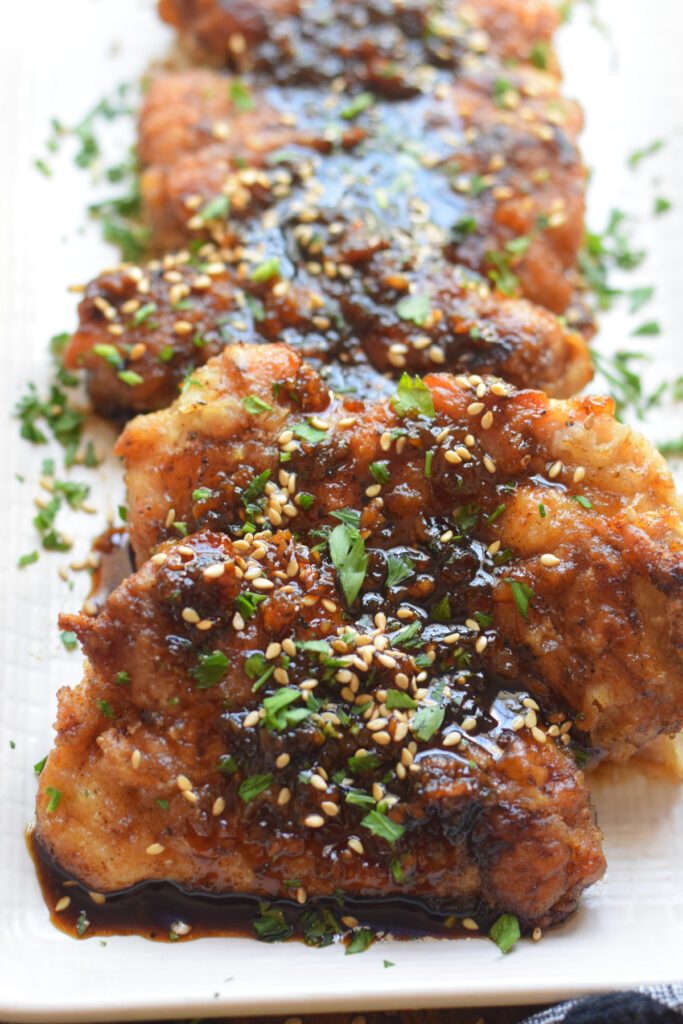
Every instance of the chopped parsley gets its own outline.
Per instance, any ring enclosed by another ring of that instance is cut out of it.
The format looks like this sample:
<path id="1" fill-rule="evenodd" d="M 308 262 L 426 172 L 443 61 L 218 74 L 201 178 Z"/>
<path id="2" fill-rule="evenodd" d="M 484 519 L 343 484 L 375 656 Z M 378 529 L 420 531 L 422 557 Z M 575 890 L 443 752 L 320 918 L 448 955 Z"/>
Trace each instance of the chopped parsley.
<path id="1" fill-rule="evenodd" d="M 268 259 L 253 269 L 250 275 L 250 279 L 256 283 L 263 283 L 267 282 L 280 273 L 280 258 L 276 256 Z"/>
<path id="2" fill-rule="evenodd" d="M 664 141 L 660 139 L 654 141 L 647 146 L 630 154 L 627 161 L 630 169 L 635 170 L 643 160 L 659 152 L 664 146 Z"/>
<path id="3" fill-rule="evenodd" d="M 394 586 L 413 575 L 415 568 L 415 564 L 408 555 L 399 555 L 389 554 L 387 561 L 388 569 L 386 583 L 387 589 Z"/>
<path id="4" fill-rule="evenodd" d="M 657 321 L 648 321 L 641 325 L 632 332 L 632 336 L 656 336 L 662 333 L 660 325 Z"/>
<path id="5" fill-rule="evenodd" d="M 412 380 L 409 374 L 404 373 L 399 382 L 397 391 L 390 401 L 398 417 L 403 417 L 410 413 L 421 415 L 434 420 L 436 413 L 433 398 L 430 390 L 420 377 L 416 375 Z"/>
<path id="6" fill-rule="evenodd" d="M 235 608 L 241 615 L 245 623 L 249 621 L 254 615 L 259 604 L 266 599 L 266 595 L 247 591 L 239 595 L 235 600 Z"/>
<path id="7" fill-rule="evenodd" d="M 271 676 L 275 670 L 275 664 L 267 661 L 264 654 L 259 651 L 251 655 L 245 661 L 244 668 L 249 678 L 256 681 L 252 687 L 252 692 L 256 692 L 267 680 Z"/>
<path id="8" fill-rule="evenodd" d="M 398 709 L 413 709 L 418 707 L 418 703 L 406 692 L 399 690 L 390 690 L 387 692 L 386 705 L 389 710 Z"/>
<path id="9" fill-rule="evenodd" d="M 229 666 L 229 660 L 223 652 L 215 650 L 207 654 L 200 654 L 198 662 L 190 671 L 190 675 L 196 680 L 198 689 L 206 689 L 215 685 L 224 677 Z"/>
<path id="10" fill-rule="evenodd" d="M 362 928 L 354 931 L 351 941 L 347 947 L 345 955 L 351 955 L 363 952 L 369 947 L 375 937 L 374 933 L 369 929 Z"/>
<path id="11" fill-rule="evenodd" d="M 313 427 L 309 422 L 303 422 L 292 427 L 294 435 L 309 443 L 316 444 L 325 439 L 327 435 L 326 431 Z"/>
<path id="12" fill-rule="evenodd" d="M 313 910 L 306 912 L 302 919 L 302 927 L 304 935 L 304 941 L 306 945 L 322 948 L 330 945 L 342 930 L 331 911 L 324 907 L 321 911 Z"/>
<path id="13" fill-rule="evenodd" d="M 107 700 L 97 699 L 96 704 L 101 713 L 106 717 L 113 719 L 115 716 L 114 712 L 110 704 Z"/>
<path id="14" fill-rule="evenodd" d="M 387 841 L 393 849 L 396 842 L 403 834 L 405 830 L 403 826 L 396 823 L 385 814 L 377 810 L 370 810 L 361 821 L 361 825 L 366 828 L 374 835 Z"/>
<path id="15" fill-rule="evenodd" d="M 397 303 L 396 311 L 399 317 L 404 320 L 410 321 L 419 326 L 423 326 L 429 318 L 431 311 L 431 302 L 430 297 L 426 294 L 414 294 L 405 297 Z"/>
<path id="16" fill-rule="evenodd" d="M 78 646 L 78 641 L 75 633 L 67 630 L 62 630 L 60 634 L 60 638 L 63 645 L 66 650 L 69 651 L 75 650 Z"/>
<path id="17" fill-rule="evenodd" d="M 260 904 L 260 916 L 251 923 L 257 940 L 265 942 L 280 942 L 285 940 L 293 934 L 293 927 L 285 920 L 283 910 L 270 907 L 265 902 Z"/>
<path id="18" fill-rule="evenodd" d="M 489 936 L 496 944 L 503 954 L 507 954 L 519 939 L 521 934 L 517 918 L 511 914 L 507 913 L 500 916 L 492 926 L 489 932 Z"/>
<path id="19" fill-rule="evenodd" d="M 242 402 L 245 408 L 250 415 L 257 415 L 263 412 L 271 412 L 273 411 L 272 407 L 256 395 L 250 395 L 242 399 Z"/>
<path id="20" fill-rule="evenodd" d="M 364 91 L 353 98 L 351 102 L 347 107 L 340 111 L 340 117 L 346 120 L 352 120 L 367 109 L 374 104 L 375 98 L 372 92 Z"/>
<path id="21" fill-rule="evenodd" d="M 45 791 L 46 795 L 50 798 L 47 807 L 47 812 L 51 813 L 55 811 L 57 808 L 63 795 L 61 790 L 50 786 L 46 786 Z M 41 763 L 40 761 L 41 766 L 40 771 L 36 774 L 40 774 L 47 758 L 45 758 Z M 39 766 L 35 765 L 34 770 Z"/>
<path id="22" fill-rule="evenodd" d="M 387 461 L 379 461 L 377 462 L 371 462 L 369 466 L 370 472 L 377 483 L 384 484 L 390 480 L 390 473 Z"/>
<path id="23" fill-rule="evenodd" d="M 535 596 L 533 590 L 524 582 L 507 578 L 502 582 L 510 584 L 512 595 L 518 610 L 524 620 L 529 622 L 529 605 L 531 597 Z"/>
<path id="24" fill-rule="evenodd" d="M 89 920 L 87 919 L 85 911 L 81 910 L 76 923 L 76 930 L 79 937 L 83 935 L 89 926 L 90 924 Z"/>
<path id="25" fill-rule="evenodd" d="M 209 200 L 198 212 L 197 216 L 202 224 L 204 224 L 212 220 L 225 217 L 229 213 L 230 205 L 230 201 L 228 195 L 218 195 Z"/>
<path id="26" fill-rule="evenodd" d="M 337 570 L 342 589 L 349 606 L 353 603 L 357 596 L 364 581 L 370 557 L 365 553 L 365 544 L 360 534 L 356 528 L 342 522 L 329 534 L 329 550 L 331 559 Z"/>
<path id="27" fill-rule="evenodd" d="M 282 687 L 273 695 L 264 699 L 263 706 L 266 713 L 264 721 L 266 728 L 272 731 L 282 732 L 291 726 L 295 726 L 308 717 L 311 711 L 306 707 L 290 707 L 294 702 L 302 698 L 303 693 L 300 689 L 291 687 Z"/>
<path id="28" fill-rule="evenodd" d="M 248 112 L 254 109 L 255 104 L 248 86 L 240 78 L 233 78 L 228 86 L 230 100 L 235 107 L 241 112 Z"/>
<path id="29" fill-rule="evenodd" d="M 429 740 L 438 730 L 442 725 L 445 715 L 444 709 L 438 706 L 421 706 L 417 712 L 413 720 L 413 735 L 420 741 L 425 742 Z"/>
<path id="30" fill-rule="evenodd" d="M 446 621 L 451 618 L 450 598 L 448 594 L 445 594 L 435 606 L 431 609 L 431 617 L 437 621 Z"/>
<path id="31" fill-rule="evenodd" d="M 21 556 L 18 560 L 17 564 L 20 569 L 25 567 L 38 561 L 39 557 L 39 552 L 35 550 L 27 554 Z"/>
<path id="32" fill-rule="evenodd" d="M 255 775 L 242 781 L 238 790 L 239 797 L 247 804 L 268 788 L 273 782 L 273 773 L 260 774 Z"/>

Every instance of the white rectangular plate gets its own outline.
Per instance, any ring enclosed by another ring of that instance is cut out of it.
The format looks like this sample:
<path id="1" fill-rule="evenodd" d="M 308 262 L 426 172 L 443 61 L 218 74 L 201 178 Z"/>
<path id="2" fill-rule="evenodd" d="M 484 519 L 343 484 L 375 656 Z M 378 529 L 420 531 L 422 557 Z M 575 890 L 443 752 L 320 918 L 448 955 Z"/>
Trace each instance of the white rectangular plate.
<path id="1" fill-rule="evenodd" d="M 605 880 L 590 891 L 575 919 L 537 944 L 523 940 L 507 958 L 486 940 L 376 943 L 365 954 L 348 959 L 340 946 L 315 951 L 295 942 L 273 947 L 241 939 L 206 939 L 174 947 L 131 937 L 76 942 L 51 927 L 23 840 L 23 830 L 32 815 L 35 787 L 32 765 L 49 749 L 57 686 L 79 679 L 80 658 L 61 649 L 55 616 L 59 610 L 76 608 L 85 595 L 84 578 L 71 590 L 57 575 L 58 566 L 74 557 L 42 554 L 39 562 L 19 572 L 16 558 L 37 546 L 31 522 L 42 458 L 52 453 L 21 443 L 11 411 L 28 378 L 44 388 L 48 372 L 47 339 L 73 326 L 75 297 L 66 293 L 67 283 L 86 280 L 115 257 L 84 224 L 84 207 L 94 196 L 86 173 L 74 171 L 69 155 L 56 162 L 56 175 L 47 181 L 33 169 L 33 158 L 43 155 L 51 115 L 73 123 L 103 95 L 142 73 L 149 59 L 162 56 L 172 36 L 156 19 L 152 0 L 44 0 L 9 6 L 0 37 L 2 164 L 0 168 L 0 313 L 5 369 L 0 380 L 4 414 L 0 426 L 2 594 L 1 598 L 0 817 L 0 1018 L 19 1021 L 67 1021 L 199 1015 L 525 1003 L 679 978 L 683 932 L 683 800 L 680 787 L 615 769 L 594 785 L 609 867 Z M 637 237 L 650 255 L 628 286 L 656 284 L 657 298 L 634 318 L 622 310 L 608 316 L 598 343 L 605 352 L 625 345 L 650 352 L 646 383 L 683 374 L 680 240 L 683 235 L 683 108 L 683 64 L 679 55 L 683 14 L 678 0 L 651 0 L 647 7 L 622 0 L 604 0 L 598 10 L 611 32 L 608 40 L 590 25 L 589 10 L 578 10 L 561 40 L 568 92 L 580 97 L 587 111 L 586 160 L 596 171 L 591 193 L 591 224 L 603 225 L 613 205 L 642 215 Z M 681 409 L 667 400 L 646 427 L 656 441 L 683 434 Z M 114 509 L 123 491 L 112 459 L 94 475 Z M 79 513 L 73 520 L 80 555 L 105 519 Z M 636 171 L 626 169 L 625 155 L 661 137 L 667 144 Z M 661 337 L 629 339 L 635 326 L 657 318 L 663 327 Z M 650 214 L 655 194 L 673 199 L 674 210 L 656 220 Z M 102 428 L 102 443 L 111 445 L 112 432 Z"/>

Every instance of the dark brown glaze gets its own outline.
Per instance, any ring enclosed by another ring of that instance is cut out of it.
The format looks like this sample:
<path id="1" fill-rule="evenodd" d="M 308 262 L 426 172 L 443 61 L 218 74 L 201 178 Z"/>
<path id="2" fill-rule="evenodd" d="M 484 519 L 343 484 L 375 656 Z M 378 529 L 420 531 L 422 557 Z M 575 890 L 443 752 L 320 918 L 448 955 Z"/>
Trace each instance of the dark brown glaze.
<path id="1" fill-rule="evenodd" d="M 266 207 L 273 224 L 285 229 L 301 209 L 320 214 L 304 223 L 340 222 L 357 237 L 376 238 L 375 248 L 396 248 L 396 262 L 407 245 L 400 234 L 409 234 L 413 253 L 422 248 L 483 273 L 558 313 L 568 310 L 576 284 L 576 261 L 583 230 L 585 171 L 575 142 L 582 120 L 579 108 L 559 95 L 556 77 L 532 67 L 508 68 L 486 66 L 460 70 L 455 83 L 436 75 L 414 99 L 391 102 L 375 101 L 352 115 L 354 99 L 335 88 L 326 98 L 313 89 L 253 88 L 247 95 L 253 111 L 239 111 L 230 100 L 231 78 L 208 72 L 190 72 L 156 81 L 140 117 L 140 152 L 154 159 L 140 180 L 146 215 L 158 251 L 174 249 L 200 238 L 253 248 L 263 241 L 259 218 Z M 219 196 L 231 198 L 229 214 L 206 220 L 200 212 Z M 331 259 L 344 242 L 342 235 L 330 251 L 329 238 L 322 254 Z M 500 260 L 515 273 L 501 273 Z"/>
<path id="2" fill-rule="evenodd" d="M 46 853 L 85 888 L 109 894 L 146 881 L 170 880 L 184 889 L 272 898 L 333 898 L 338 889 L 355 899 L 416 899 L 441 912 L 488 921 L 504 911 L 517 915 L 525 927 L 558 923 L 572 911 L 580 892 L 603 872 L 604 862 L 583 779 L 569 750 L 545 734 L 542 741 L 511 724 L 528 696 L 515 685 L 504 685 L 477 648 L 478 632 L 463 624 L 459 643 L 451 641 L 453 624 L 433 617 L 429 598 L 423 606 L 424 624 L 421 639 L 396 616 L 399 594 L 382 595 L 381 573 L 372 573 L 369 583 L 387 610 L 368 617 L 364 602 L 346 615 L 334 569 L 324 552 L 310 550 L 285 531 L 235 539 L 206 531 L 169 543 L 113 593 L 98 616 L 64 615 L 60 625 L 77 633 L 88 659 L 84 683 L 59 691 L 58 740 L 40 777 L 36 838 Z M 458 622 L 466 603 L 454 599 L 453 616 Z M 250 612 L 240 603 L 262 597 Z M 424 714 L 439 716 L 427 729 Z"/>
<path id="3" fill-rule="evenodd" d="M 195 373 L 184 393 L 169 410 L 132 420 L 116 445 L 126 464 L 132 544 L 139 564 L 166 538 L 207 528 L 238 536 L 246 530 L 288 523 L 304 541 L 324 544 L 326 530 L 338 524 L 332 513 L 347 508 L 358 511 L 371 561 L 358 601 L 369 614 L 382 610 L 385 600 L 374 597 L 375 583 L 386 575 L 388 553 L 406 546 L 428 560 L 414 582 L 399 586 L 400 600 L 439 600 L 444 590 L 467 603 L 465 613 L 492 616 L 502 629 L 488 641 L 487 655 L 503 678 L 522 678 L 535 695 L 549 694 L 572 709 L 579 733 L 600 754 L 622 759 L 660 732 L 675 732 L 683 718 L 680 615 L 683 548 L 681 524 L 673 483 L 663 460 L 645 440 L 614 420 L 612 400 L 596 398 L 561 402 L 482 377 L 429 376 L 421 386 L 435 403 L 434 418 L 398 414 L 390 401 L 365 401 L 331 394 L 318 375 L 285 346 L 233 347 Z M 525 586 L 534 592 L 526 614 L 514 594 Z M 255 509 L 244 492 L 264 472 Z M 268 409 L 252 415 L 244 405 L 247 396 L 256 396 Z"/>
<path id="4" fill-rule="evenodd" d="M 470 57 L 489 53 L 518 61 L 531 59 L 536 51 L 545 53 L 548 65 L 556 71 L 557 63 L 549 44 L 559 21 L 557 8 L 543 0 L 490 0 L 467 3 L 451 0 L 438 10 L 426 2 L 396 3 L 381 0 L 361 4 L 354 0 L 299 4 L 292 0 L 251 0 L 160 0 L 159 9 L 162 18 L 177 28 L 192 54 L 204 61 L 228 65 L 236 72 L 259 72 L 287 84 L 325 83 L 341 77 L 356 85 L 392 96 L 408 95 L 419 89 L 429 66 L 455 70 Z"/>

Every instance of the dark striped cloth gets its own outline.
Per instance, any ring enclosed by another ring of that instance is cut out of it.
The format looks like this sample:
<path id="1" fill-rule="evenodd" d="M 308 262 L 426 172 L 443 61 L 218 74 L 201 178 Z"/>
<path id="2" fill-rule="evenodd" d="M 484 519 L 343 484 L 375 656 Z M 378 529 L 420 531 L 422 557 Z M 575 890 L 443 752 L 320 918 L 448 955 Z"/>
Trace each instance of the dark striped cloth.
<path id="1" fill-rule="evenodd" d="M 683 1019 L 683 983 L 639 988 L 631 991 L 605 994 L 566 1002 L 543 1011 L 525 1020 L 522 1024 L 679 1024 Z"/>

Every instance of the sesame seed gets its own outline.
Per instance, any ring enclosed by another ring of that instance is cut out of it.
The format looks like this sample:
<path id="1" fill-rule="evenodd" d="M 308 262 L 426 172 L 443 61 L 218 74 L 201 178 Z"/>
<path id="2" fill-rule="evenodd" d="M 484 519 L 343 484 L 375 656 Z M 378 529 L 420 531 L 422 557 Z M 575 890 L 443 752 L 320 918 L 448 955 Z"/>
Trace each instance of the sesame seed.
<path id="1" fill-rule="evenodd" d="M 138 769 L 140 765 L 141 761 L 141 754 L 139 750 L 135 749 L 131 755 L 131 762 L 133 769 Z"/>
<path id="2" fill-rule="evenodd" d="M 333 817 L 339 814 L 340 809 L 338 805 L 332 801 L 328 801 L 321 802 L 321 808 L 326 815 L 330 817 Z"/>
<path id="3" fill-rule="evenodd" d="M 541 940 L 542 934 L 542 929 L 538 926 L 533 929 L 532 936 L 532 941 L 537 942 Z"/>
<path id="4" fill-rule="evenodd" d="M 452 539 L 454 535 L 453 530 L 447 530 L 439 538 L 441 543 L 446 543 Z"/>
<path id="5" fill-rule="evenodd" d="M 71 904 L 71 900 L 69 896 L 64 896 L 59 899 L 54 908 L 55 912 L 60 912 L 68 908 Z"/>
<path id="6" fill-rule="evenodd" d="M 327 785 L 324 779 L 318 774 L 313 774 L 310 779 L 310 784 L 315 788 L 319 790 L 323 791 L 327 789 Z"/>
<path id="7" fill-rule="evenodd" d="M 546 734 L 541 729 L 535 726 L 531 730 L 532 735 L 538 742 L 542 743 L 546 743 Z"/>
<path id="8" fill-rule="evenodd" d="M 500 383 L 494 383 L 491 387 L 491 392 L 495 395 L 499 397 L 508 397 L 508 390 L 504 384 Z"/>
<path id="9" fill-rule="evenodd" d="M 365 490 L 365 494 L 369 497 L 376 497 L 381 491 L 381 484 L 374 484 L 369 486 Z"/>
<path id="10" fill-rule="evenodd" d="M 198 801 L 198 796 L 194 791 L 190 790 L 182 791 L 182 795 L 189 803 L 196 804 Z"/>
<path id="11" fill-rule="evenodd" d="M 501 546 L 500 540 L 497 540 L 490 545 L 487 549 L 487 553 L 492 556 L 496 554 L 499 550 Z"/>
<path id="12" fill-rule="evenodd" d="M 255 589 L 262 590 L 267 590 L 274 589 L 274 584 L 269 580 L 261 576 L 259 577 L 254 577 L 252 580 L 252 585 Z M 246 573 L 245 576 L 246 579 Z"/>
<path id="13" fill-rule="evenodd" d="M 486 648 L 488 644 L 488 640 L 486 636 L 480 636 L 477 640 L 475 644 L 475 649 L 476 653 L 481 654 Z"/>
<path id="14" fill-rule="evenodd" d="M 632 506 L 627 506 L 625 510 L 625 516 L 627 520 L 631 523 L 635 522 L 637 517 L 635 511 Z"/>
<path id="15" fill-rule="evenodd" d="M 223 562 L 218 562 L 206 567 L 203 571 L 203 579 L 207 581 L 218 579 L 225 573 L 225 566 Z"/>
<path id="16" fill-rule="evenodd" d="M 362 843 L 359 839 L 355 837 L 348 838 L 347 844 L 348 848 L 357 853 L 361 855 L 364 853 L 364 848 Z"/>
<path id="17" fill-rule="evenodd" d="M 331 600 L 327 598 L 321 599 L 321 604 L 324 609 L 329 612 L 332 613 L 336 612 L 337 608 L 336 603 Z"/>
<path id="18" fill-rule="evenodd" d="M 382 730 L 374 733 L 374 739 L 376 743 L 382 746 L 389 745 L 392 741 L 391 735 L 385 730 Z"/>
<path id="19" fill-rule="evenodd" d="M 391 440 L 392 442 L 391 434 L 387 431 L 382 434 L 380 438 L 380 447 L 384 452 L 388 451 L 391 446 Z"/>
<path id="20" fill-rule="evenodd" d="M 462 924 L 465 929 L 472 931 L 479 930 L 479 926 L 473 919 L 468 917 L 462 919 Z"/>
<path id="21" fill-rule="evenodd" d="M 461 727 L 463 730 L 468 732 L 473 730 L 476 726 L 476 720 L 473 716 L 469 716 L 462 722 Z"/>
<path id="22" fill-rule="evenodd" d="M 358 919 L 350 915 L 346 915 L 341 917 L 341 922 L 347 927 L 352 928 L 356 927 L 359 923 Z"/>
<path id="23" fill-rule="evenodd" d="M 491 411 L 487 411 L 482 417 L 480 422 L 483 429 L 486 430 L 490 429 L 493 423 L 493 415 Z"/>
<path id="24" fill-rule="evenodd" d="M 89 616 L 93 616 L 97 615 L 98 611 L 97 606 L 93 600 L 87 599 L 83 604 L 83 612 Z"/>
<path id="25" fill-rule="evenodd" d="M 165 848 L 163 844 L 157 842 L 150 845 L 146 848 L 146 853 L 151 856 L 155 856 L 161 854 Z"/>
<path id="26" fill-rule="evenodd" d="M 339 420 L 337 426 L 345 428 L 351 427 L 355 425 L 357 421 L 357 416 L 350 416 Z"/>
<path id="27" fill-rule="evenodd" d="M 258 723 L 259 719 L 259 711 L 255 709 L 246 715 L 243 721 L 243 728 L 250 728 L 254 726 Z"/>
<path id="28" fill-rule="evenodd" d="M 304 904 L 307 898 L 307 894 L 306 889 L 301 885 L 296 891 L 296 899 L 299 904 Z"/>
<path id="29" fill-rule="evenodd" d="M 291 797 L 291 791 L 288 787 L 283 787 L 280 791 L 277 798 L 277 804 L 282 806 L 286 805 L 289 801 Z"/>
<path id="30" fill-rule="evenodd" d="M 449 747 L 457 745 L 461 740 L 461 734 L 455 731 L 451 731 L 445 736 L 443 740 L 443 747 Z"/>
<path id="31" fill-rule="evenodd" d="M 182 612 L 182 616 L 183 620 L 191 624 L 196 623 L 200 621 L 200 617 L 196 611 L 189 607 L 185 607 Z"/>
<path id="32" fill-rule="evenodd" d="M 458 464 L 462 461 L 460 455 L 456 451 L 452 450 L 447 450 L 444 454 L 446 461 L 452 464 Z"/>
<path id="33" fill-rule="evenodd" d="M 468 415 L 473 416 L 478 415 L 484 408 L 484 404 L 481 402 L 474 402 L 467 406 L 467 411 Z"/>
<path id="34" fill-rule="evenodd" d="M 555 567 L 561 564 L 561 559 L 554 555 L 550 553 L 545 553 L 541 555 L 540 562 L 544 567 Z"/>
<path id="35" fill-rule="evenodd" d="M 553 463 L 548 471 L 548 475 L 551 479 L 555 479 L 560 473 L 563 467 L 563 464 L 561 460 L 558 460 Z"/>
<path id="36" fill-rule="evenodd" d="M 487 454 L 483 456 L 482 461 L 487 471 L 491 474 L 495 474 L 496 470 L 496 465 L 492 458 Z"/>
<path id="37" fill-rule="evenodd" d="M 372 721 L 367 723 L 367 729 L 374 732 L 385 728 L 388 724 L 388 719 L 379 717 Z"/>
<path id="38" fill-rule="evenodd" d="M 314 828 L 319 828 L 325 825 L 325 819 L 321 815 L 315 814 L 310 814 L 304 819 L 304 823 L 307 827 Z"/>
<path id="39" fill-rule="evenodd" d="M 245 622 L 242 616 L 239 612 L 236 612 L 232 620 L 232 625 L 234 629 L 238 632 L 242 631 L 245 626 Z"/>
<path id="40" fill-rule="evenodd" d="M 529 728 L 533 728 L 537 723 L 537 717 L 536 712 L 532 707 L 527 713 L 524 717 L 524 724 Z"/>
<path id="41" fill-rule="evenodd" d="M 531 708 L 537 711 L 539 710 L 539 706 L 533 698 L 529 697 L 525 697 L 522 702 L 523 706 L 527 708 Z"/>
<path id="42" fill-rule="evenodd" d="M 584 467 L 578 467 L 575 471 L 573 475 L 573 483 L 579 483 L 585 478 L 586 472 Z"/>
<path id="43" fill-rule="evenodd" d="M 447 644 L 452 644 L 457 643 L 460 638 L 460 634 L 458 632 L 454 632 L 449 634 L 444 637 L 444 642 Z"/>
<path id="44" fill-rule="evenodd" d="M 525 722 L 523 716 L 517 716 L 512 720 L 511 726 L 514 731 L 518 731 L 523 728 Z"/>
<path id="45" fill-rule="evenodd" d="M 268 660 L 272 660 L 278 657 L 281 653 L 282 647 L 280 643 L 275 642 L 271 642 L 266 649 L 265 654 L 265 658 Z"/>
<path id="46" fill-rule="evenodd" d="M 218 816 L 222 813 L 225 808 L 226 804 L 225 799 L 221 796 L 214 801 L 212 808 L 212 816 Z"/>

